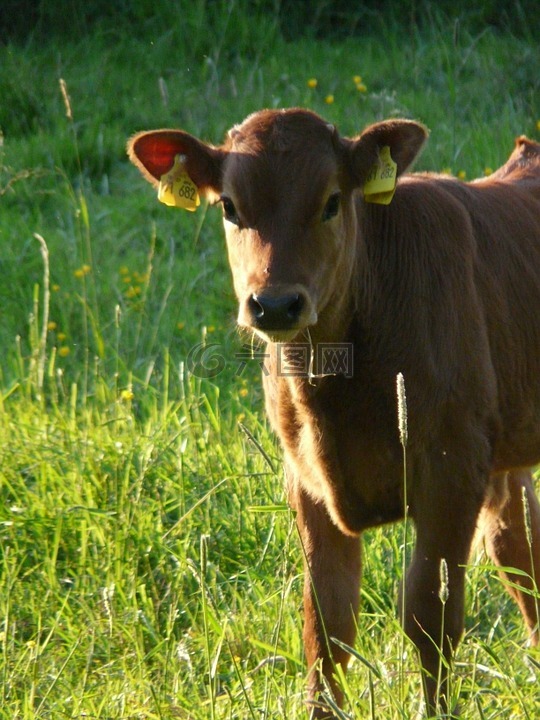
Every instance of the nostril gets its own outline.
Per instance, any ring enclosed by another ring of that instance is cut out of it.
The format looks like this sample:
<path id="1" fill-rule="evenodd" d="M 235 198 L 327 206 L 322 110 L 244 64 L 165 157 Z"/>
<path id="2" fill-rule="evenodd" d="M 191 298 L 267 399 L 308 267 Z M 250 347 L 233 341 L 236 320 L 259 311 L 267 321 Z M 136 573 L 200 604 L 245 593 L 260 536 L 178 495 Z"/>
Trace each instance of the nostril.
<path id="1" fill-rule="evenodd" d="M 288 318 L 292 320 L 296 320 L 299 316 L 302 311 L 305 302 L 303 296 L 296 294 L 290 303 L 288 308 L 287 313 Z"/>
<path id="2" fill-rule="evenodd" d="M 264 315 L 265 311 L 263 306 L 253 294 L 249 299 L 248 302 L 249 309 L 251 313 L 256 319 L 261 319 Z"/>

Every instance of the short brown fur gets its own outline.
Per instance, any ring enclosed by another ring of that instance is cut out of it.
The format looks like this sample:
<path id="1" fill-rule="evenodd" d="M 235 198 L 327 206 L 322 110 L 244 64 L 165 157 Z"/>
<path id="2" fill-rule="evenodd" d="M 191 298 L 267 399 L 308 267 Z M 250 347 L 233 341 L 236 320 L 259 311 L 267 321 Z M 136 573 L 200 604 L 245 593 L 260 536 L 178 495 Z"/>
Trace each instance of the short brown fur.
<path id="1" fill-rule="evenodd" d="M 442 651 L 449 661 L 463 631 L 464 568 L 475 532 L 482 534 L 488 552 L 496 564 L 526 572 L 529 577 L 508 573 L 532 642 L 538 644 L 538 597 L 526 592 L 540 582 L 540 509 L 529 468 L 540 461 L 540 145 L 520 137 L 508 162 L 489 178 L 467 183 L 436 174 L 404 174 L 428 137 L 425 128 L 411 121 L 391 120 L 371 126 L 354 139 L 341 138 L 335 129 L 307 110 L 257 112 L 231 131 L 221 148 L 209 146 L 181 131 L 140 132 L 127 145 L 130 157 L 152 183 L 171 167 L 176 153 L 185 155 L 189 174 L 203 192 L 223 202 L 229 258 L 239 305 L 239 322 L 268 341 L 269 372 L 264 378 L 267 412 L 283 445 L 290 503 L 295 508 L 306 561 L 304 640 L 310 673 L 309 698 L 315 701 L 322 687 L 319 665 L 339 704 L 344 699 L 334 676 L 336 662 L 345 668 L 350 657 L 329 638 L 353 644 L 361 569 L 360 536 L 364 529 L 404 517 L 403 456 L 396 414 L 396 375 L 404 375 L 408 413 L 407 475 L 406 482 L 407 511 L 417 530 L 416 548 L 404 584 L 404 628 L 420 650 L 428 707 L 446 706 L 447 685 L 438 649 L 441 637 L 440 565 L 447 564 L 449 596 L 445 606 Z M 388 206 L 366 203 L 361 188 L 382 147 L 388 145 L 400 176 L 394 198 Z M 344 343 L 353 347 L 353 374 L 325 375 L 317 350 L 321 343 Z M 312 344 L 315 362 L 300 376 L 287 376 L 277 370 L 299 342 Z M 315 719 L 332 715 L 321 705 L 313 706 Z M 527 500 L 530 528 L 524 523 L 523 495 Z"/>

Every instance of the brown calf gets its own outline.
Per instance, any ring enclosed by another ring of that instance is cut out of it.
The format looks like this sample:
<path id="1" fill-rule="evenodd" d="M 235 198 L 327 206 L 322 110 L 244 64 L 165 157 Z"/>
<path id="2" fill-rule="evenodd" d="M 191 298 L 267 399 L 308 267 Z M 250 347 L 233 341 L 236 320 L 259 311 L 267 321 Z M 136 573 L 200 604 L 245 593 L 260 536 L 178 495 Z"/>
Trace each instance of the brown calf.
<path id="1" fill-rule="evenodd" d="M 476 530 L 484 533 L 487 550 L 496 564 L 525 571 L 531 578 L 512 574 L 513 589 L 533 642 L 538 644 L 538 597 L 526 591 L 540 583 L 540 509 L 528 468 L 540 461 L 540 146 L 521 137 L 509 161 L 489 178 L 467 183 L 436 174 L 402 174 L 420 152 L 428 133 L 414 121 L 392 120 L 372 125 L 354 139 L 341 138 L 334 127 L 307 110 L 259 111 L 231 130 L 222 146 L 212 147 L 181 131 L 165 130 L 136 134 L 128 144 L 130 158 L 153 185 L 177 162 L 174 171 L 207 196 L 222 203 L 230 264 L 239 305 L 238 323 L 267 340 L 271 371 L 264 379 L 268 415 L 283 444 L 291 505 L 295 508 L 306 559 L 304 640 L 310 673 L 310 699 L 317 697 L 325 675 L 339 703 L 343 698 L 333 675 L 336 663 L 346 666 L 350 656 L 330 639 L 353 645 L 361 568 L 360 535 L 365 528 L 402 519 L 406 510 L 417 529 L 416 547 L 404 584 L 404 628 L 420 651 L 429 708 L 445 703 L 446 681 L 440 687 L 440 649 L 449 661 L 463 631 L 464 569 Z M 388 148 L 399 178 L 393 199 L 383 197 L 387 205 L 368 201 L 366 180 L 394 174 L 384 157 Z M 404 376 L 408 411 L 407 478 L 403 478 L 403 450 L 396 420 L 396 375 Z M 346 350 L 349 363 L 330 375 L 325 363 L 325 351 Z M 441 644 L 440 570 L 445 562 L 448 572 L 448 597 L 444 609 L 444 639 Z M 308 350 L 308 365 L 295 375 L 289 371 L 300 351 Z M 327 717 L 330 711 L 318 705 L 312 717 Z M 529 527 L 524 522 L 523 495 L 528 499 Z"/>

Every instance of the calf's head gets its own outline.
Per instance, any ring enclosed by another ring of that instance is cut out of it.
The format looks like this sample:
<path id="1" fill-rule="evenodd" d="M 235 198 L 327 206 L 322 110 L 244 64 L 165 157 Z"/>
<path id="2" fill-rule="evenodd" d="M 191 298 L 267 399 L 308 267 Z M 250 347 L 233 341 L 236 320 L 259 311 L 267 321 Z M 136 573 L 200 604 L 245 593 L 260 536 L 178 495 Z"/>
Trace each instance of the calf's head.
<path id="1" fill-rule="evenodd" d="M 354 139 L 341 138 L 334 127 L 310 111 L 294 109 L 279 111 L 264 110 L 251 115 L 242 124 L 232 128 L 221 146 L 209 145 L 180 130 L 160 130 L 137 133 L 128 143 L 128 155 L 149 182 L 157 186 L 161 177 L 173 167 L 176 157 L 200 193 L 221 204 L 230 264 L 239 305 L 238 323 L 270 341 L 288 341 L 339 313 L 355 266 L 358 249 L 356 199 L 374 166 L 380 163 L 381 148 L 388 147 L 399 176 L 416 157 L 427 136 L 424 126 L 405 120 L 392 120 L 372 125 Z"/>

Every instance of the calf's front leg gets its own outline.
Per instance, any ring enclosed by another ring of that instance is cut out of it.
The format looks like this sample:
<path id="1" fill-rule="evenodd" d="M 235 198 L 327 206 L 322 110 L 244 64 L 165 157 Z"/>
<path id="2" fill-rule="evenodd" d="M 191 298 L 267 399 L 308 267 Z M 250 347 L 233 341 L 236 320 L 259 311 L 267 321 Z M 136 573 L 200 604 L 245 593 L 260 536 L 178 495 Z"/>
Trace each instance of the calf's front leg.
<path id="1" fill-rule="evenodd" d="M 407 634 L 418 648 L 423 671 L 423 681 L 426 703 L 430 712 L 447 711 L 449 707 L 448 669 L 451 665 L 453 654 L 462 635 L 464 623 L 464 576 L 478 516 L 482 503 L 482 480 L 457 472 L 453 480 L 443 471 L 436 480 L 433 476 L 424 479 L 424 486 L 415 498 L 413 516 L 418 533 L 412 560 L 405 579 L 405 595 L 403 625 Z"/>
<path id="2" fill-rule="evenodd" d="M 336 638 L 350 646 L 354 643 L 356 631 L 356 618 L 359 602 L 361 567 L 361 555 L 360 538 L 344 535 L 332 522 L 323 504 L 315 501 L 300 488 L 293 503 L 297 511 L 297 522 L 305 559 L 304 604 L 304 643 L 309 672 L 309 700 L 315 701 L 323 687 L 321 673 L 327 681 L 338 704 L 342 705 L 343 693 L 334 679 L 336 665 L 340 664 L 344 670 L 349 662 L 349 654 L 332 642 L 331 638 Z M 330 711 L 319 706 L 313 706 L 311 717 L 319 719 L 332 717 Z"/>

